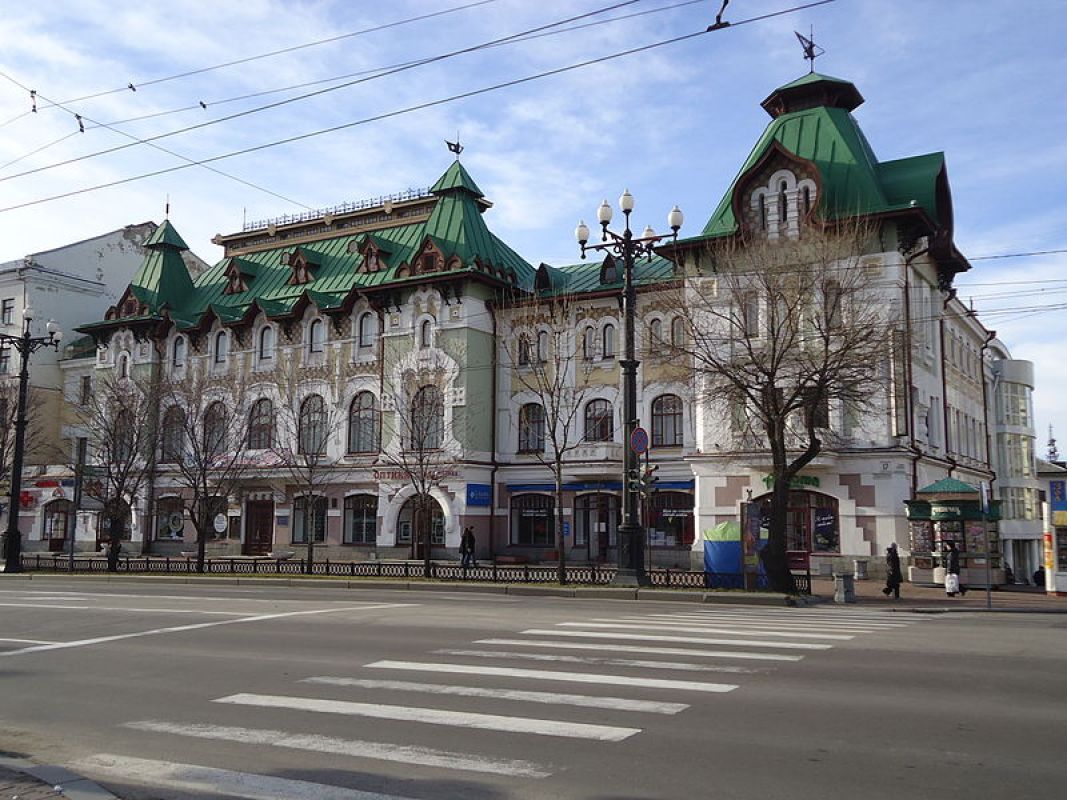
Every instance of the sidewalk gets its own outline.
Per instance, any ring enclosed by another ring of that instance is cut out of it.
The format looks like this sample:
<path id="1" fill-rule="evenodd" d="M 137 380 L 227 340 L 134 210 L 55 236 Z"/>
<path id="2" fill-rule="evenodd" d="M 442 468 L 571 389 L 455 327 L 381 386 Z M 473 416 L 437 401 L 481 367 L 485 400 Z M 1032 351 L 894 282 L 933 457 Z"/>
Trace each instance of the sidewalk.
<path id="1" fill-rule="evenodd" d="M 883 595 L 884 582 L 875 579 L 855 581 L 856 604 L 842 607 L 920 612 L 925 611 L 985 611 L 987 607 L 987 595 L 984 587 L 971 589 L 963 596 L 949 597 L 941 586 L 920 585 L 905 583 L 901 585 L 901 599 L 897 600 Z M 1067 613 L 1067 598 L 1048 595 L 1035 587 L 1018 585 L 992 591 L 992 611 L 1046 613 Z M 824 603 L 833 604 L 834 583 L 832 578 L 817 578 L 813 576 L 812 583 L 813 595 L 820 597 Z"/>
<path id="2" fill-rule="evenodd" d="M 116 796 L 99 785 L 61 767 L 36 765 L 29 761 L 8 755 L 0 755 L 0 800 L 10 800 L 14 798 L 21 800 L 56 800 L 60 798 L 71 800 L 120 800 Z"/>

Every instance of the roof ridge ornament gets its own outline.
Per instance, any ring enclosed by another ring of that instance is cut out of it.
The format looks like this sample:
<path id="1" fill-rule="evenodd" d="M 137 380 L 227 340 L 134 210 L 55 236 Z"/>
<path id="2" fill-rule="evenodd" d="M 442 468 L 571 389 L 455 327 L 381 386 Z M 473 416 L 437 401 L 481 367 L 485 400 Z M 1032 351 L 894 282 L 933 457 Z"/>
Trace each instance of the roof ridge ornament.
<path id="1" fill-rule="evenodd" d="M 458 159 L 463 149 L 464 149 L 460 142 L 459 131 L 457 130 L 456 142 L 445 140 L 447 146 L 450 152 L 454 153 L 458 161 Z"/>
<path id="2" fill-rule="evenodd" d="M 810 64 L 809 73 L 814 73 L 814 67 L 815 59 L 826 52 L 825 49 L 817 45 L 814 40 L 813 27 L 809 27 L 809 37 L 804 36 L 798 32 L 794 31 L 795 35 L 803 48 L 805 60 L 809 60 Z"/>

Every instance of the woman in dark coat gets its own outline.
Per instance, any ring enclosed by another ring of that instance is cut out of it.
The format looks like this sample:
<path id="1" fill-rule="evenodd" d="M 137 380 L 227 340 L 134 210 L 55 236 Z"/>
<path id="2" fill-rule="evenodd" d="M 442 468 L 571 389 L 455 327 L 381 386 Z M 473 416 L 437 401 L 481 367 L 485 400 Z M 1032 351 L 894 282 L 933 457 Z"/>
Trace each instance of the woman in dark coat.
<path id="1" fill-rule="evenodd" d="M 900 587 L 902 583 L 902 576 L 901 565 L 896 543 L 894 542 L 888 546 L 886 553 L 886 565 L 887 569 L 886 586 L 882 591 L 886 596 L 893 595 L 895 599 L 900 599 Z"/>
<path id="2" fill-rule="evenodd" d="M 967 589 L 959 580 L 960 572 L 960 554 L 954 541 L 950 540 L 946 542 L 947 551 L 946 558 L 946 574 L 957 576 L 958 588 L 960 596 L 966 595 Z M 949 596 L 955 596 L 955 592 L 949 592 Z"/>

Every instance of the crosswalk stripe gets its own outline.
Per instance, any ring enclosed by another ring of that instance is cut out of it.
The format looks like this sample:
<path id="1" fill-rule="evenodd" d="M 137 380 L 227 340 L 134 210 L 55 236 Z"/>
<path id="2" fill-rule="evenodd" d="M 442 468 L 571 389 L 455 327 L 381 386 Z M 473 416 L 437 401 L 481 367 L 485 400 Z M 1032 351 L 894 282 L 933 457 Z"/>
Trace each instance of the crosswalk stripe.
<path id="1" fill-rule="evenodd" d="M 705 665 L 679 662 L 666 662 L 596 657 L 588 657 L 497 651 L 489 651 L 454 649 L 433 650 L 434 654 L 489 658 L 525 660 L 632 667 L 647 669 L 666 669 L 682 671 L 697 671 L 750 674 L 760 670 L 735 666 Z"/>
<path id="2" fill-rule="evenodd" d="M 629 633 L 621 631 L 608 632 L 598 631 L 582 631 L 551 629 L 529 629 L 519 632 L 524 635 L 541 635 L 548 636 L 630 640 L 723 645 L 734 645 L 748 647 L 762 647 L 784 649 L 824 650 L 833 648 L 833 644 L 798 642 L 764 641 L 749 639 L 725 639 L 698 637 Z"/>
<path id="3" fill-rule="evenodd" d="M 663 655 L 677 655 L 691 657 L 701 657 L 769 661 L 800 661 L 805 657 L 801 655 L 758 653 L 739 651 L 697 650 L 686 648 L 669 648 L 634 645 L 622 645 L 615 643 L 611 645 L 612 651 Z M 492 639 L 475 640 L 475 644 L 482 644 L 535 647 L 553 649 L 584 650 L 594 649 L 601 650 L 606 646 L 601 642 L 586 643 L 572 642 L 547 642 L 542 640 Z"/>
<path id="4" fill-rule="evenodd" d="M 412 662 L 384 660 L 365 665 L 369 668 L 374 668 L 512 677 L 518 677 L 539 680 L 616 685 L 630 687 L 657 688 L 720 693 L 732 691 L 738 687 L 732 684 L 711 683 L 614 675 L 552 671 L 461 664 Z"/>
<path id="5" fill-rule="evenodd" d="M 503 689 L 434 684 L 411 682 L 322 676 L 304 679 L 300 682 L 369 689 L 405 691 L 475 697 L 558 705 L 576 706 L 649 713 L 676 714 L 688 708 L 688 704 L 640 700 L 620 697 L 609 697 Z"/>
<path id="6" fill-rule="evenodd" d="M 468 754 L 408 745 L 396 745 L 374 741 L 350 740 L 311 734 L 298 734 L 277 730 L 201 724 L 189 724 L 152 720 L 125 723 L 123 727 L 140 731 L 254 745 L 267 745 L 275 747 L 422 766 L 519 777 L 542 778 L 553 774 L 543 766 L 522 760 L 485 758 Z"/>
<path id="7" fill-rule="evenodd" d="M 618 617 L 612 619 L 616 621 L 637 621 L 660 620 L 666 622 L 692 623 L 697 622 L 709 622 L 740 623 L 746 626 L 769 627 L 782 625 L 783 621 L 764 618 L 752 618 L 739 615 L 725 615 L 721 617 L 713 617 L 691 614 L 652 614 L 640 616 Z M 907 627 L 907 623 L 826 622 L 798 620 L 789 624 L 801 630 L 821 630 L 829 632 L 866 632 Z M 597 618 L 592 621 L 611 621 L 603 618 Z"/>
<path id="8" fill-rule="evenodd" d="M 640 728 L 630 728 L 540 719 L 389 705 L 246 693 L 240 693 L 213 700 L 218 703 L 297 710 L 450 726 L 549 736 L 607 741 L 621 741 L 640 732 Z"/>
<path id="9" fill-rule="evenodd" d="M 98 754 L 76 761 L 72 766 L 79 771 L 125 779 L 142 780 L 154 789 L 164 788 L 181 791 L 202 793 L 206 797 L 222 797 L 245 798 L 249 800 L 405 800 L 399 796 L 349 789 L 342 787 L 188 764 L 107 754 Z"/>
<path id="10" fill-rule="evenodd" d="M 755 622 L 744 620 L 717 620 L 713 623 L 709 620 L 629 617 L 619 618 L 593 618 L 587 622 L 610 622 L 624 624 L 643 624 L 647 626 L 674 628 L 685 626 L 699 626 L 706 627 L 713 624 L 717 627 L 729 627 L 757 635 L 772 630 L 780 631 L 784 626 L 780 623 Z M 883 629 L 876 629 L 852 627 L 840 627 L 826 628 L 819 626 L 798 626 L 794 629 L 805 634 L 864 635 L 879 632 Z"/>
<path id="11" fill-rule="evenodd" d="M 633 624 L 609 623 L 562 622 L 558 624 L 562 627 L 581 628 L 634 630 L 647 629 L 656 629 L 660 627 L 658 623 Z M 816 639 L 827 639 L 839 641 L 851 640 L 855 636 L 842 634 L 821 634 L 785 631 L 760 630 L 758 636 Z M 671 629 L 680 632 L 694 633 L 741 634 L 750 633 L 739 626 L 713 626 L 678 626 Z"/>
<path id="12" fill-rule="evenodd" d="M 712 616 L 729 613 L 734 614 L 745 614 L 746 616 L 788 619 L 792 620 L 800 618 L 807 619 L 850 620 L 863 620 L 889 622 L 900 622 L 895 618 L 882 611 L 850 611 L 842 609 L 827 611 L 821 611 L 813 609 L 754 609 L 747 611 L 743 611 L 719 609 L 705 609 L 695 608 L 684 612 Z"/>

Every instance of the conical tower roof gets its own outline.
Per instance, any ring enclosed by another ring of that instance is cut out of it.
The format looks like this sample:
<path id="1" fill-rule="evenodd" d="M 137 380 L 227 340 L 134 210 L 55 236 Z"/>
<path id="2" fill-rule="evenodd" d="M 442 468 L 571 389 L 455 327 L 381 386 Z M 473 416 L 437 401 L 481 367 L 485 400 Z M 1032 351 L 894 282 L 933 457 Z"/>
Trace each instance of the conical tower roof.
<path id="1" fill-rule="evenodd" d="M 130 289 L 133 294 L 150 308 L 153 313 L 158 313 L 162 306 L 177 308 L 185 304 L 193 292 L 193 283 L 181 253 L 189 249 L 169 220 L 165 220 L 143 245 L 148 251 L 143 262 L 131 281 Z"/>

